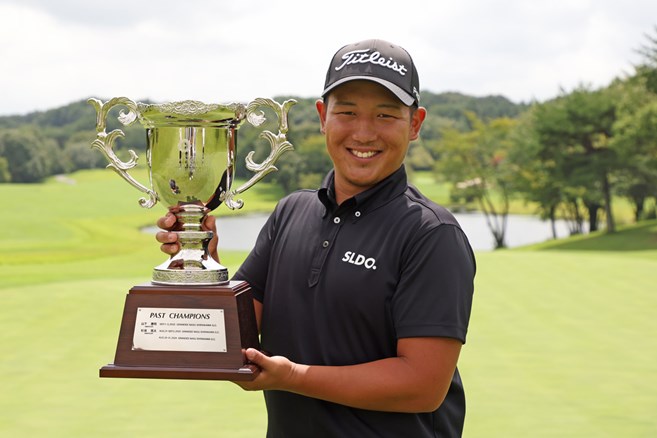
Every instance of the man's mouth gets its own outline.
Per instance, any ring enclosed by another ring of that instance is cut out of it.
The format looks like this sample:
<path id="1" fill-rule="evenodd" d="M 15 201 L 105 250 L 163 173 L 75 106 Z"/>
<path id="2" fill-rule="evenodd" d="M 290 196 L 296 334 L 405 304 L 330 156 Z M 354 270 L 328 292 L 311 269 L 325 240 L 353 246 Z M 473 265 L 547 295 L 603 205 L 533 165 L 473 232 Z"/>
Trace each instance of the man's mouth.
<path id="1" fill-rule="evenodd" d="M 377 151 L 360 151 L 352 149 L 349 149 L 352 155 L 353 155 L 359 158 L 370 158 L 374 156 L 379 152 Z"/>

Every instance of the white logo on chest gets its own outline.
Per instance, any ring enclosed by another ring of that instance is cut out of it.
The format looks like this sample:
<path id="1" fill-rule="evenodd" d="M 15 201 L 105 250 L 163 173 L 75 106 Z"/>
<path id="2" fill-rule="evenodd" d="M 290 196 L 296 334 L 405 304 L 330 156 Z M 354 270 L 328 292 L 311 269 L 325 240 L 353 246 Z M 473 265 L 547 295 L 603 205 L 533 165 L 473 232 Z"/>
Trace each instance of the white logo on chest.
<path id="1" fill-rule="evenodd" d="M 363 266 L 368 269 L 376 270 L 376 260 L 373 258 L 368 258 L 361 254 L 356 253 L 351 251 L 346 251 L 341 261 L 352 264 L 358 266 Z"/>

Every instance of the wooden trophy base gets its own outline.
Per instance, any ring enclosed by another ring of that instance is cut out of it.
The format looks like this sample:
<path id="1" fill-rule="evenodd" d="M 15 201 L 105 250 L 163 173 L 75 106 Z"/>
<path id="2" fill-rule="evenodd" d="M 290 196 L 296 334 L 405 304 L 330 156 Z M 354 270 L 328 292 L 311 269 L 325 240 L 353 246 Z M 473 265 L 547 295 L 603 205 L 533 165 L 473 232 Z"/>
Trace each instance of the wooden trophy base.
<path id="1" fill-rule="evenodd" d="M 114 363 L 100 368 L 100 377 L 247 381 L 255 379 L 260 369 L 247 361 L 244 352 L 247 348 L 259 348 L 258 332 L 250 286 L 245 282 L 231 282 L 225 285 L 215 286 L 169 286 L 146 284 L 133 287 L 127 294 Z"/>

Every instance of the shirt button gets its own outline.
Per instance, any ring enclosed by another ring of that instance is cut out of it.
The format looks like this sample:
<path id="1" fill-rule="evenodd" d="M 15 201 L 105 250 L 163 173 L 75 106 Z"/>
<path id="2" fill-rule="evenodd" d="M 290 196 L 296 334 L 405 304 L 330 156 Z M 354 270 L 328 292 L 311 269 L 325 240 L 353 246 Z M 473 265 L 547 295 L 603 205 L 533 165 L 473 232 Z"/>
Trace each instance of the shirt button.
<path id="1" fill-rule="evenodd" d="M 328 242 L 327 240 L 323 242 L 322 245 L 325 249 L 326 248 L 329 246 L 329 240 Z"/>
<path id="2" fill-rule="evenodd" d="M 360 217 L 361 216 L 361 212 L 359 211 L 357 211 L 354 213 L 356 217 Z"/>
<path id="3" fill-rule="evenodd" d="M 339 224 L 340 223 L 340 219 L 339 217 L 335 217 L 333 220 L 335 224 Z"/>

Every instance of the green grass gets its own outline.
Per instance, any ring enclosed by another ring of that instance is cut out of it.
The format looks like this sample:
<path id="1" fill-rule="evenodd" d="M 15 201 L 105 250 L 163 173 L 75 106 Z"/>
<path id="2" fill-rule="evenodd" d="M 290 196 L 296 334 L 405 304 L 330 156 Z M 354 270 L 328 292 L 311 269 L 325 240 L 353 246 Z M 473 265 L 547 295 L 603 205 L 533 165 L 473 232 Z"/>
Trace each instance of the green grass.
<path id="1" fill-rule="evenodd" d="M 433 173 L 425 171 L 419 172 L 411 172 L 409 176 L 409 180 L 426 196 L 439 204 L 447 206 L 450 202 L 449 189 L 449 185 L 444 183 L 438 183 Z"/>
<path id="2" fill-rule="evenodd" d="M 508 251 L 478 254 L 476 293 L 468 342 L 464 348 L 460 366 L 468 395 L 469 411 L 465 436 L 482 437 L 511 437 L 520 436 L 543 437 L 648 437 L 657 434 L 657 419 L 654 414 L 657 403 L 657 322 L 654 316 L 657 299 L 655 293 L 657 260 L 654 249 L 651 259 L 629 257 L 615 252 L 555 251 Z"/>
<path id="3" fill-rule="evenodd" d="M 45 184 L 12 184 L 0 185 L 0 199 L 14 201 L 6 203 L 6 212 L 0 216 L 1 241 L 3 250 L 0 254 L 0 265 L 17 265 L 81 260 L 114 255 L 128 255 L 149 246 L 157 252 L 157 247 L 152 245 L 153 239 L 139 231 L 140 227 L 153 225 L 157 219 L 165 214 L 166 210 L 159 203 L 150 209 L 141 208 L 137 201 L 143 195 L 109 170 L 78 172 L 69 179 L 74 183 L 63 183 L 52 180 Z M 274 186 L 264 184 L 255 186 L 240 197 L 246 202 L 243 210 L 231 210 L 221 205 L 219 214 L 225 215 L 259 211 L 270 211 L 280 197 L 280 190 Z M 137 180 L 147 181 L 146 171 L 141 170 L 133 173 Z"/>
<path id="4" fill-rule="evenodd" d="M 165 211 L 159 205 L 148 211 L 137 206 L 138 193 L 110 171 L 74 173 L 75 185 L 52 181 L 36 185 L 0 185 L 0 196 L 6 208 L 0 218 L 0 329 L 3 351 L 0 367 L 0 436 L 33 437 L 185 436 L 262 437 L 266 420 L 262 394 L 244 392 L 229 382 L 99 379 L 98 369 L 113 360 L 125 295 L 131 286 L 149 280 L 152 267 L 164 260 L 153 237 L 139 232 L 139 227 L 152 224 Z M 475 300 L 469 334 L 459 362 L 469 401 L 465 437 L 657 437 L 657 320 L 653 315 L 657 302 L 657 220 L 624 229 L 613 235 L 597 234 L 510 250 L 478 253 Z M 269 209 L 280 194 L 265 183 L 245 192 L 245 213 Z M 246 253 L 222 253 L 222 261 L 233 273 Z M 445 189 L 425 179 L 417 184 L 441 201 Z M 222 209 L 218 214 L 239 214 Z"/>
<path id="5" fill-rule="evenodd" d="M 112 362 L 125 293 L 132 284 L 143 281 L 143 277 L 70 281 L 1 290 L 4 308 L 0 321 L 3 332 L 2 387 L 3 396 L 0 400 L 0 436 L 21 437 L 200 436 L 217 436 L 246 437 L 261 436 L 265 421 L 262 397 L 257 393 L 246 393 L 229 382 L 202 382 L 126 379 L 100 379 L 97 372 L 100 367 Z"/>
<path id="6" fill-rule="evenodd" d="M 549 241 L 523 248 L 523 250 L 580 251 L 601 252 L 605 253 L 614 252 L 619 252 L 630 255 L 650 257 L 654 258 L 657 254 L 655 250 L 657 247 L 657 222 L 656 220 L 642 222 L 636 225 L 618 227 L 618 232 L 614 233 L 597 232 L 584 235 L 574 236 L 567 240 L 563 241 Z"/>

